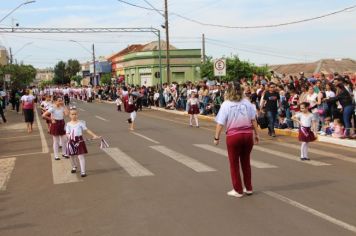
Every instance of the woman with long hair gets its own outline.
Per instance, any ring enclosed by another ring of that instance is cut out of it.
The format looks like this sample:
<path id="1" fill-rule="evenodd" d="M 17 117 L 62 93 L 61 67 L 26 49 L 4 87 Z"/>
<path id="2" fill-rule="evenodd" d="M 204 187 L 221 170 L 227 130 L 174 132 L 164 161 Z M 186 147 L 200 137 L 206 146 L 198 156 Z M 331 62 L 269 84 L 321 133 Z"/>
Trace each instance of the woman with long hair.
<path id="1" fill-rule="evenodd" d="M 253 191 L 251 176 L 250 154 L 254 144 L 258 143 L 259 137 L 257 130 L 256 113 L 256 108 L 249 100 L 243 97 L 243 90 L 238 82 L 229 84 L 225 95 L 225 100 L 222 104 L 216 119 L 216 128 L 214 140 L 215 145 L 219 145 L 220 135 L 224 126 L 226 127 L 226 141 L 230 165 L 231 177 L 233 186 L 233 190 L 229 191 L 227 194 L 234 197 L 242 197 L 244 192 L 248 195 L 252 195 Z M 242 169 L 244 186 L 244 190 L 241 180 L 240 171 L 240 163 Z"/>

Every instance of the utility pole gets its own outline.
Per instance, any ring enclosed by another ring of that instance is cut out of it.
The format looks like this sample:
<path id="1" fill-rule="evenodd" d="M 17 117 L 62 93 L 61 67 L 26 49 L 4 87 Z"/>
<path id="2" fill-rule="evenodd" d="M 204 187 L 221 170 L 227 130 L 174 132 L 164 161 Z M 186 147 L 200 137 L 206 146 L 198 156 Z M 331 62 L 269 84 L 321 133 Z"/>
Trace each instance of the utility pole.
<path id="1" fill-rule="evenodd" d="M 166 38 L 166 59 L 167 77 L 167 83 L 170 84 L 170 62 L 169 47 L 170 43 L 169 42 L 169 31 L 168 14 L 168 0 L 165 0 L 165 15 L 164 13 L 165 18 L 165 22 Z"/>
<path id="2" fill-rule="evenodd" d="M 205 34 L 202 34 L 202 61 L 204 65 L 206 62 L 206 57 L 205 54 L 206 56 L 205 51 Z"/>
<path id="3" fill-rule="evenodd" d="M 93 86 L 96 86 L 96 72 L 95 57 L 95 48 L 93 43 L 92 47 L 93 63 Z"/>
<path id="4" fill-rule="evenodd" d="M 10 64 L 13 64 L 13 59 L 12 50 L 10 46 L 9 50 L 10 54 L 9 56 L 10 60 Z"/>

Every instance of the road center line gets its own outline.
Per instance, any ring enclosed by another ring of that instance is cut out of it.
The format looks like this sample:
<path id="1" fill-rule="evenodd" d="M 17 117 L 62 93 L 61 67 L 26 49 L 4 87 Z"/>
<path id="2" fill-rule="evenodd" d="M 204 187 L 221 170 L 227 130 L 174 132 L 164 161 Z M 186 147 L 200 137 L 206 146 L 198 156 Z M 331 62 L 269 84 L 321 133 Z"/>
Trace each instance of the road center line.
<path id="1" fill-rule="evenodd" d="M 269 191 L 265 191 L 264 193 L 271 197 L 281 201 L 298 208 L 304 211 L 323 219 L 329 222 L 339 226 L 350 231 L 354 233 L 356 233 L 356 227 L 337 219 L 318 211 L 314 209 L 297 202 L 281 195 L 274 192 Z"/>
<path id="2" fill-rule="evenodd" d="M 140 137 L 145 139 L 156 144 L 161 144 L 159 142 L 145 136 L 141 134 L 134 132 L 130 132 L 133 134 Z"/>
<path id="3" fill-rule="evenodd" d="M 226 150 L 212 146 L 213 145 L 201 144 L 194 144 L 194 146 L 198 147 L 205 150 L 213 152 L 226 157 L 228 156 L 228 154 Z M 251 158 L 251 165 L 257 168 L 277 168 L 277 166 L 262 162 L 253 160 Z"/>
<path id="4" fill-rule="evenodd" d="M 0 159 L 0 191 L 5 191 L 12 172 L 15 166 L 15 164 L 16 158 L 8 158 L 4 159 Z"/>
<path id="5" fill-rule="evenodd" d="M 36 108 L 35 110 L 36 118 L 38 128 L 40 133 L 42 148 L 42 153 L 48 153 L 49 151 L 48 146 L 43 130 L 41 122 L 39 118 L 38 112 Z"/>
<path id="6" fill-rule="evenodd" d="M 104 118 L 99 116 L 95 116 L 96 118 L 106 122 L 108 122 L 108 120 Z"/>
<path id="7" fill-rule="evenodd" d="M 198 161 L 180 153 L 174 151 L 164 146 L 151 146 L 149 147 L 174 160 L 192 169 L 197 172 L 207 172 L 216 171 L 215 169 L 204 164 Z"/>

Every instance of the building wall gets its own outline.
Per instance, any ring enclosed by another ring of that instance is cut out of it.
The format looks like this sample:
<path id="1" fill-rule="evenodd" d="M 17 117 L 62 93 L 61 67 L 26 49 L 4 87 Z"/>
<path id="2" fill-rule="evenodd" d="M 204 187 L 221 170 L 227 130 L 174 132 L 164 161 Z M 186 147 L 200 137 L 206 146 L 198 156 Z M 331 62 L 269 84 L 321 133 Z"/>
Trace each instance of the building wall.
<path id="1" fill-rule="evenodd" d="M 160 84 L 160 78 L 156 78 L 155 75 L 159 71 L 159 62 L 158 51 L 150 51 L 148 52 L 138 52 L 129 54 L 124 56 L 122 61 L 118 62 L 119 66 L 124 68 L 123 72 L 124 72 L 126 82 L 130 84 L 134 84 L 150 86 Z M 171 82 L 183 83 L 189 81 L 195 81 L 201 78 L 200 74 L 201 56 L 200 49 L 193 49 L 191 50 L 170 50 L 170 74 Z M 162 83 L 167 82 L 165 59 L 165 51 L 162 51 Z"/>
<path id="2" fill-rule="evenodd" d="M 8 63 L 8 54 L 6 49 L 5 48 L 1 48 L 0 51 L 0 65 L 7 65 Z"/>

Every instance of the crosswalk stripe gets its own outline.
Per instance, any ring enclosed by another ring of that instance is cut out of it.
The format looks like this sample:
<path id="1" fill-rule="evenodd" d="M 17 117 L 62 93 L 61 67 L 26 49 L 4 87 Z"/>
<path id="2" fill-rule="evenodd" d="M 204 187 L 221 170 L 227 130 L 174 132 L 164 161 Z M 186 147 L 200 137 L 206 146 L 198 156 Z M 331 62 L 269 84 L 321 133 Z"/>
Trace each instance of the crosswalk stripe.
<path id="1" fill-rule="evenodd" d="M 156 144 L 159 144 L 159 142 L 150 138 L 143 135 L 135 132 L 130 132 L 133 134 L 147 140 Z"/>
<path id="2" fill-rule="evenodd" d="M 108 122 L 108 120 L 100 116 L 95 116 L 96 118 L 101 120 L 104 121 Z"/>
<path id="3" fill-rule="evenodd" d="M 348 157 L 343 155 L 330 152 L 309 148 L 309 153 L 313 153 L 318 155 L 327 156 L 325 157 L 330 157 L 341 160 L 349 162 L 356 163 L 356 158 L 354 158 Z M 285 147 L 296 149 L 300 149 L 300 146 L 295 144 L 289 143 L 285 143 L 275 142 L 272 144 L 274 144 Z"/>
<path id="4" fill-rule="evenodd" d="M 217 147 L 211 146 L 213 145 L 201 144 L 194 144 L 194 146 L 195 146 L 202 149 L 213 152 L 226 157 L 228 156 L 228 154 L 227 150 L 222 149 Z M 254 160 L 251 160 L 251 166 L 258 168 L 278 168 L 277 166 L 262 162 Z"/>
<path id="5" fill-rule="evenodd" d="M 164 146 L 151 146 L 149 147 L 167 156 L 176 161 L 192 169 L 197 172 L 207 172 L 216 171 L 215 169 L 208 166 L 202 163 L 183 154 L 179 153 Z"/>
<path id="6" fill-rule="evenodd" d="M 16 158 L 8 158 L 4 159 L 0 159 L 0 191 L 5 191 L 12 172 L 14 168 L 15 164 Z"/>
<path id="7" fill-rule="evenodd" d="M 259 151 L 266 153 L 272 154 L 272 155 L 276 156 L 290 160 L 295 161 L 297 161 L 301 163 L 316 166 L 330 166 L 331 164 L 326 163 L 312 160 L 308 161 L 300 161 L 300 159 L 299 157 L 285 152 L 277 151 L 266 148 L 256 145 L 255 145 L 253 149 Z"/>
<path id="8" fill-rule="evenodd" d="M 117 148 L 107 148 L 103 149 L 114 161 L 127 171 L 130 176 L 134 177 L 151 176 L 155 175 L 154 174 L 137 162 L 129 156 Z"/>
<path id="9" fill-rule="evenodd" d="M 54 184 L 62 184 L 76 182 L 81 182 L 82 180 L 78 178 L 79 177 L 75 174 L 73 174 L 70 172 L 72 168 L 70 161 L 70 160 L 63 159 L 59 160 L 54 160 L 54 154 L 51 154 L 52 167 L 53 181 Z"/>

